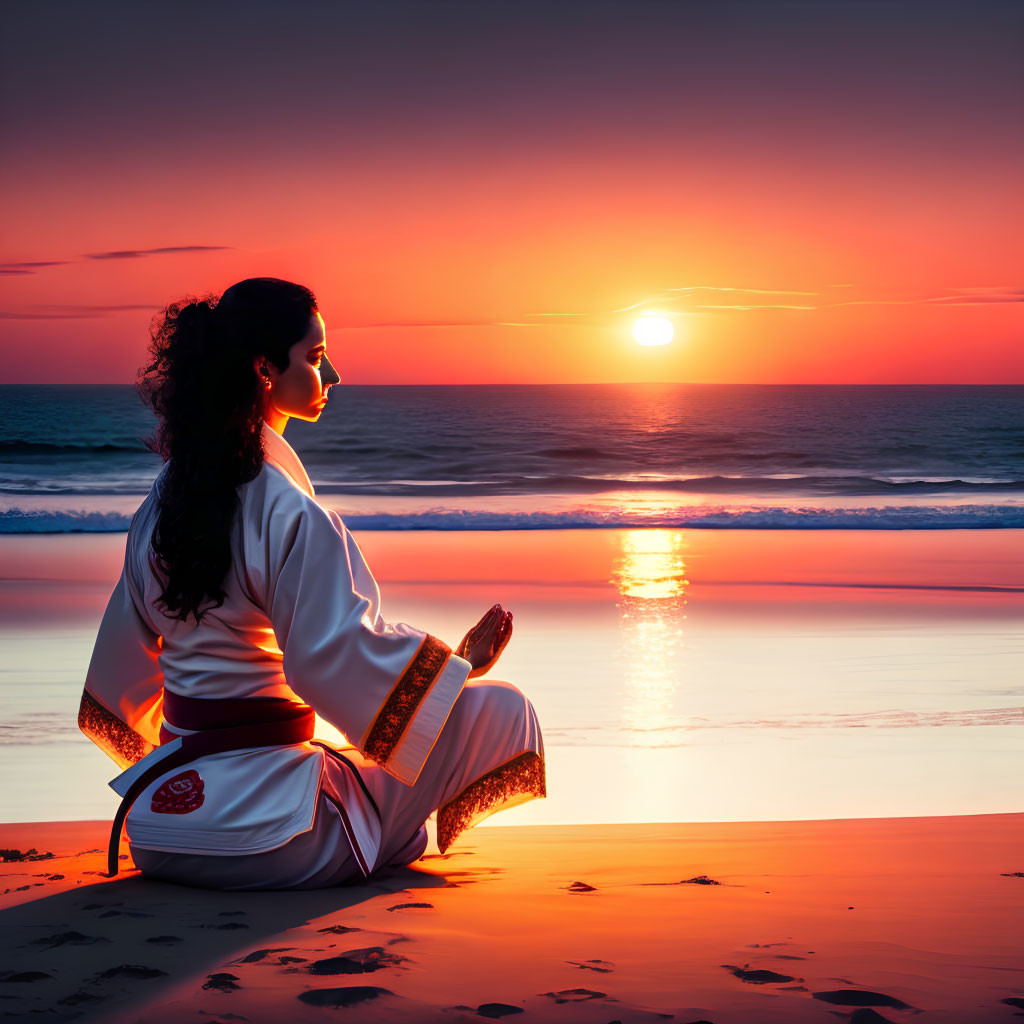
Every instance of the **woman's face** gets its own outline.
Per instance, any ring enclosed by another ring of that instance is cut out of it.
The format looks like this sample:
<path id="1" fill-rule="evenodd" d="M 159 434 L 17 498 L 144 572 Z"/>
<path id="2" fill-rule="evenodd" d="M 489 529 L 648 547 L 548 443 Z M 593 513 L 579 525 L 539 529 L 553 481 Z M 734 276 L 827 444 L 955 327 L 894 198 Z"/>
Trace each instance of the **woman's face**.
<path id="1" fill-rule="evenodd" d="M 279 417 L 294 417 L 311 421 L 317 420 L 326 403 L 328 389 L 341 379 L 327 358 L 324 321 L 318 311 L 312 317 L 309 331 L 304 338 L 290 347 L 288 367 L 282 372 L 268 359 L 257 360 L 257 372 L 261 374 L 264 363 L 271 382 L 268 395 L 269 412 L 276 412 Z"/>

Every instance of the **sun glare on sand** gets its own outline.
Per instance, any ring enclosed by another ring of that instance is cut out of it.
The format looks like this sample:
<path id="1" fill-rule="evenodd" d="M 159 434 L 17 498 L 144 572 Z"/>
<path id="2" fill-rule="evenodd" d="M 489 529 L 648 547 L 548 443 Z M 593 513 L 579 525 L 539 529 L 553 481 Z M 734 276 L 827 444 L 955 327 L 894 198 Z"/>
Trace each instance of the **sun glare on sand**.
<path id="1" fill-rule="evenodd" d="M 635 322 L 632 333 L 634 338 L 640 345 L 649 346 L 656 346 L 665 345 L 672 341 L 674 334 L 673 323 L 668 318 L 653 316 L 642 316 Z"/>

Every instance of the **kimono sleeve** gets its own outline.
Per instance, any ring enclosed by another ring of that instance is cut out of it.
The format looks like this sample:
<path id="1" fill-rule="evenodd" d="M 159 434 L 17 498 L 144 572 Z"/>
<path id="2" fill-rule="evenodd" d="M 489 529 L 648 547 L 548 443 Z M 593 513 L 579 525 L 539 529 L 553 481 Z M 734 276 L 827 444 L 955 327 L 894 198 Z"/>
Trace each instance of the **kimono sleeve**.
<path id="1" fill-rule="evenodd" d="M 163 674 L 158 662 L 163 639 L 139 611 L 130 578 L 128 557 L 125 566 L 105 609 L 98 632 L 86 678 L 78 719 L 79 728 L 123 769 L 142 758 L 158 745 L 163 703 Z"/>
<path id="2" fill-rule="evenodd" d="M 339 517 L 293 489 L 290 496 L 268 515 L 266 522 L 267 565 L 264 604 L 283 654 L 283 670 L 290 689 L 348 737 L 360 751 L 400 781 L 413 786 L 468 676 L 471 664 L 457 655 L 440 639 L 405 623 L 389 623 L 381 616 L 379 590 L 355 542 Z"/>

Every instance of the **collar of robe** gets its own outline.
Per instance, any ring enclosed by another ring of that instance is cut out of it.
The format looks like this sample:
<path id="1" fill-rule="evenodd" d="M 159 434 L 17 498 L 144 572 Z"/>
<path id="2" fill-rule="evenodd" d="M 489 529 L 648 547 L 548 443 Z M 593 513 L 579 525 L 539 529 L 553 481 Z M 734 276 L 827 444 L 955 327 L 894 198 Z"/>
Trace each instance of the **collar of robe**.
<path id="1" fill-rule="evenodd" d="M 265 459 L 289 477 L 295 485 L 311 497 L 315 497 L 313 486 L 298 455 L 285 439 L 264 421 L 262 427 L 262 434 Z"/>

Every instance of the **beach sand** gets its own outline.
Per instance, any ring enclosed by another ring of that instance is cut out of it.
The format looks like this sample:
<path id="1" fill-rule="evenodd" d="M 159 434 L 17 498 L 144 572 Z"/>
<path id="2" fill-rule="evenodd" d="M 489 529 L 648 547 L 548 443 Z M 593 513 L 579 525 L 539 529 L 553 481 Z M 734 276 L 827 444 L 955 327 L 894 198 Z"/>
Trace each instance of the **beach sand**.
<path id="1" fill-rule="evenodd" d="M 415 865 L 362 886 L 305 892 L 219 893 L 145 881 L 125 858 L 117 880 L 102 877 L 106 822 L 30 823 L 0 827 L 0 846 L 54 856 L 3 865 L 0 994 L 4 1011 L 16 1018 L 169 1024 L 185 1021 L 476 1021 L 507 1016 L 525 1021 L 589 1022 L 708 1021 L 717 1024 L 913 1021 L 971 1024 L 1010 1021 L 1024 1009 L 1024 814 L 957 817 L 793 822 L 519 827 L 468 831 L 443 857 L 427 856 Z"/>

